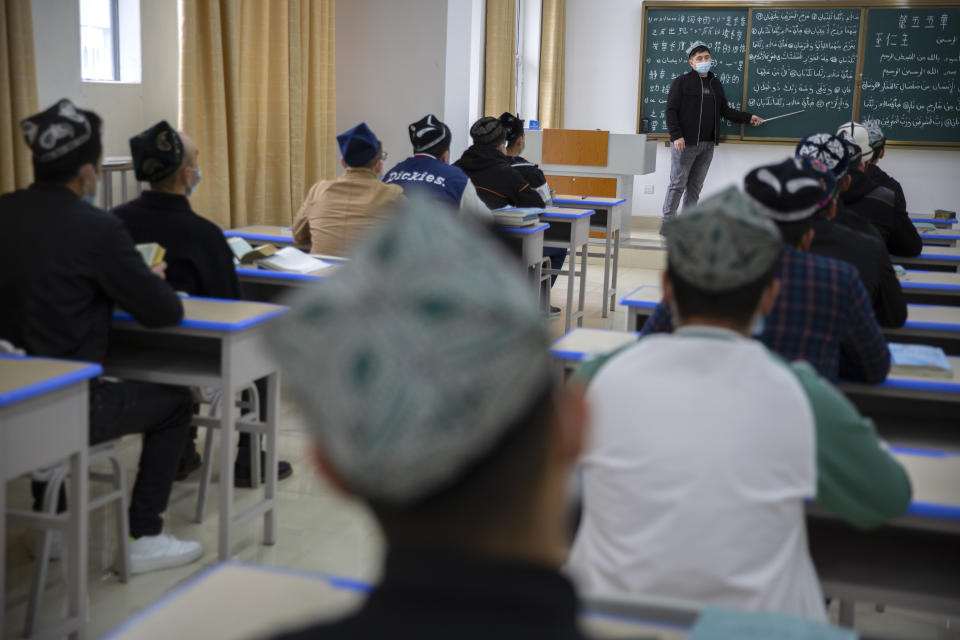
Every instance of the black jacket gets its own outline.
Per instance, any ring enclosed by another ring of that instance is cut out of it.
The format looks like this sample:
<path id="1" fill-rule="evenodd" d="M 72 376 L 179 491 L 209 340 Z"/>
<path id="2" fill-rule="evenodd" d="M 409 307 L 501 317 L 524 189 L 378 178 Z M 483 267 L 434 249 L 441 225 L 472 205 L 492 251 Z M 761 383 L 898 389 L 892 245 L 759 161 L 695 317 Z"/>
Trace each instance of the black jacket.
<path id="1" fill-rule="evenodd" d="M 474 144 L 453 164 L 463 170 L 472 181 L 481 200 L 491 209 L 497 209 L 510 205 L 520 207 L 542 207 L 544 203 L 543 199 L 520 173 L 512 167 L 510 160 L 507 156 L 496 149 L 485 145 Z"/>
<path id="2" fill-rule="evenodd" d="M 578 628 L 576 595 L 570 582 L 558 572 L 538 565 L 459 554 L 432 549 L 417 551 L 390 551 L 387 556 L 382 580 L 357 611 L 343 618 L 280 636 L 286 640 L 305 640 L 315 638 L 325 640 L 395 639 L 444 640 L 586 640 Z"/>
<path id="3" fill-rule="evenodd" d="M 862 282 L 869 295 L 879 326 L 897 328 L 903 326 L 907 316 L 906 302 L 899 282 L 884 244 L 879 239 L 857 232 L 831 221 L 818 217 L 814 222 L 814 235 L 810 251 L 822 256 L 847 262 L 857 268 Z"/>
<path id="4" fill-rule="evenodd" d="M 683 137 L 687 145 L 697 145 L 699 136 L 700 112 L 702 101 L 702 89 L 701 76 L 692 68 L 689 72 L 674 79 L 669 92 L 666 104 L 666 121 L 671 141 Z M 719 144 L 720 116 L 736 123 L 749 123 L 752 114 L 735 110 L 729 107 L 720 81 L 712 72 L 708 72 L 706 78 L 714 95 L 714 144 Z"/>
<path id="5" fill-rule="evenodd" d="M 550 198 L 549 188 L 544 174 L 537 164 L 531 162 L 520 156 L 511 157 L 507 156 L 512 166 L 527 181 L 531 188 L 535 190 L 546 203 Z"/>
<path id="6" fill-rule="evenodd" d="M 0 196 L 0 296 L 4 306 L 0 316 L 0 336 L 34 355 L 98 362 L 104 359 L 114 305 L 120 306 L 144 326 L 154 327 L 178 324 L 183 316 L 182 304 L 172 288 L 149 270 L 120 220 L 106 212 L 86 203 L 61 184 L 35 183 L 28 188 Z"/>
<path id="7" fill-rule="evenodd" d="M 135 243 L 157 242 L 166 249 L 165 259 L 167 263 L 166 280 L 175 289 L 192 295 L 239 300 L 241 294 L 231 251 L 220 228 L 192 211 L 188 200 L 185 196 L 146 190 L 136 199 L 114 208 L 113 212 L 122 220 Z"/>
<path id="8" fill-rule="evenodd" d="M 876 183 L 889 189 L 894 192 L 895 198 L 895 209 L 906 211 L 907 209 L 904 193 L 901 185 L 898 181 L 882 170 L 878 165 L 872 163 L 867 165 L 866 175 Z"/>
<path id="9" fill-rule="evenodd" d="M 883 246 L 884 240 L 879 231 L 871 222 L 864 217 L 850 209 L 839 198 L 836 203 L 836 214 L 833 222 L 858 232 L 868 235 L 876 240 Z"/>
<path id="10" fill-rule="evenodd" d="M 894 255 L 912 257 L 918 255 L 922 250 L 922 240 L 905 210 L 898 210 L 895 205 L 895 194 L 889 189 L 879 185 L 872 180 L 862 171 L 851 170 L 852 183 L 848 189 L 840 194 L 840 199 L 847 207 L 868 220 L 876 227 L 884 241 L 889 252 Z"/>

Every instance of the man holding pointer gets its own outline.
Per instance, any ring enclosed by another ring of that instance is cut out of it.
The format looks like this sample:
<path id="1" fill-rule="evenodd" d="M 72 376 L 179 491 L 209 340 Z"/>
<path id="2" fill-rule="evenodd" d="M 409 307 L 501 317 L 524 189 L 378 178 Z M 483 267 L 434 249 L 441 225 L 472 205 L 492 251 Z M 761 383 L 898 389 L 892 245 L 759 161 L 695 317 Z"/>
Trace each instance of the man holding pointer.
<path id="1" fill-rule="evenodd" d="M 666 120 L 672 145 L 670 180 L 662 212 L 664 222 L 675 215 L 682 196 L 685 191 L 684 208 L 696 204 L 713 156 L 713 149 L 718 143 L 721 116 L 735 123 L 748 123 L 754 126 L 763 124 L 764 118 L 730 108 L 725 97 L 721 82 L 710 70 L 713 65 L 710 50 L 704 42 L 696 41 L 686 49 L 691 71 L 675 78 L 671 86 L 666 105 Z"/>

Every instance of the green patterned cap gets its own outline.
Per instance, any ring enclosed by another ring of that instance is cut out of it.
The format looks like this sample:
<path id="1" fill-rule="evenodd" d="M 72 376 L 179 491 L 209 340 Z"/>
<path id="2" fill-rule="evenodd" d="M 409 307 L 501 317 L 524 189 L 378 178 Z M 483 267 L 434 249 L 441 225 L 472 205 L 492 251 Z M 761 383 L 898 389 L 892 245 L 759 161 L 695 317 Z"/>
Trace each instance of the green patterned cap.
<path id="1" fill-rule="evenodd" d="M 687 282 L 706 292 L 719 293 L 732 290 L 756 280 L 769 270 L 778 259 L 782 246 L 781 236 L 776 226 L 763 213 L 762 205 L 732 186 L 718 194 L 702 201 L 695 207 L 685 210 L 682 215 L 666 224 L 664 230 L 667 239 L 668 261 L 672 269 Z"/>
<path id="2" fill-rule="evenodd" d="M 517 261 L 475 224 L 422 201 L 408 203 L 359 245 L 348 263 L 292 301 L 292 310 L 277 321 L 267 337 L 300 405 L 303 415 L 331 463 L 348 487 L 359 496 L 398 506 L 415 503 L 459 478 L 469 466 L 492 450 L 509 428 L 547 387 L 552 375 L 546 333 L 534 290 Z"/>

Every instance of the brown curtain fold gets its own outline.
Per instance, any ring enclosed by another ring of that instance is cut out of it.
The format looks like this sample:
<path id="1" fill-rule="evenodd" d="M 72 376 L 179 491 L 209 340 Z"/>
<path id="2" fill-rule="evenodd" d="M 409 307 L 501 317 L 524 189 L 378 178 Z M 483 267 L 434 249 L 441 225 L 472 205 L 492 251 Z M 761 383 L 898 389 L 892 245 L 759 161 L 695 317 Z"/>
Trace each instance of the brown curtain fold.
<path id="1" fill-rule="evenodd" d="M 335 0 L 286 0 L 267 3 L 259 0 L 182 0 L 180 125 L 193 138 L 199 149 L 204 181 L 191 199 L 196 210 L 226 228 L 256 223 L 289 224 L 307 190 L 315 181 L 335 176 Z"/>
<path id="2" fill-rule="evenodd" d="M 515 112 L 517 87 L 516 78 L 517 4 L 516 0 L 486 0 L 485 70 L 484 101 L 483 114 L 496 117 L 505 112 Z"/>
<path id="3" fill-rule="evenodd" d="M 0 147 L 3 151 L 0 158 L 0 194 L 28 186 L 34 180 L 30 152 L 22 138 L 19 122 L 38 111 L 37 85 L 30 0 L 4 0 L 0 15 Z"/>
<path id="4" fill-rule="evenodd" d="M 563 128 L 564 104 L 565 46 L 565 12 L 566 0 L 542 0 L 540 63 L 539 84 L 539 117 L 542 128 Z"/>

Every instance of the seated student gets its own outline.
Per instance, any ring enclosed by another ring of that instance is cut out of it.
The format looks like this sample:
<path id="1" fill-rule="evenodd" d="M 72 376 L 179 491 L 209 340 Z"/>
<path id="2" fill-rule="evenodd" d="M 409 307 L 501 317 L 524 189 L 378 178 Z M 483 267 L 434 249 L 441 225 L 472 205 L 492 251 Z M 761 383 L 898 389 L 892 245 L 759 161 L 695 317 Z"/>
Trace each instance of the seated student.
<path id="1" fill-rule="evenodd" d="M 510 113 L 506 112 L 501 115 L 499 119 L 506 131 L 506 145 L 505 153 L 514 169 L 518 171 L 538 193 L 545 203 L 549 204 L 552 200 L 550 189 L 545 176 L 537 165 L 520 156 L 525 147 L 524 120 Z"/>
<path id="2" fill-rule="evenodd" d="M 161 122 L 129 139 L 136 180 L 150 182 L 150 188 L 133 200 L 114 208 L 112 212 L 120 218 L 136 243 L 156 242 L 165 248 L 167 264 L 166 280 L 174 289 L 191 295 L 227 299 L 240 299 L 241 295 L 232 253 L 219 226 L 192 211 L 188 198 L 199 183 L 201 174 L 198 162 L 198 150 L 190 137 L 176 131 L 165 121 Z M 250 435 L 242 432 L 238 439 L 238 452 L 235 465 L 234 484 L 241 487 L 251 487 Z M 195 445 L 196 428 L 191 428 L 191 435 L 180 461 L 176 480 L 181 480 L 200 467 L 201 461 Z M 289 462 L 279 461 L 279 479 L 285 479 L 293 473 Z M 266 397 L 265 382 L 259 382 L 261 399 Z M 261 419 L 265 419 L 265 404 L 261 402 Z"/>
<path id="3" fill-rule="evenodd" d="M 380 180 L 386 155 L 381 142 L 364 122 L 337 136 L 344 174 L 333 180 L 322 180 L 312 187 L 295 217 L 292 227 L 294 239 L 299 244 L 311 244 L 311 253 L 345 256 L 360 239 L 381 222 L 389 218 L 390 211 L 405 199 L 401 186 L 386 184 Z"/>
<path id="4" fill-rule="evenodd" d="M 834 222 L 836 214 L 837 197 L 849 184 L 849 179 L 838 180 L 830 170 L 815 157 L 800 155 L 816 148 L 815 144 L 804 145 L 801 140 L 799 157 L 807 157 L 813 170 L 820 173 L 829 194 L 814 216 L 813 227 L 814 235 L 809 251 L 815 254 L 847 262 L 856 267 L 862 282 L 870 298 L 879 325 L 883 327 L 901 327 L 906 320 L 907 314 L 906 302 L 898 279 L 885 246 L 878 239 L 852 230 Z M 832 136 L 828 134 L 816 134 L 822 136 Z"/>
<path id="5" fill-rule="evenodd" d="M 0 337 L 25 350 L 29 355 L 99 362 L 106 356 L 111 315 L 117 305 L 146 327 L 175 325 L 182 320 L 183 307 L 174 290 L 162 279 L 163 263 L 151 273 L 120 221 L 89 203 L 95 201 L 102 172 L 102 121 L 94 112 L 78 109 L 64 98 L 50 108 L 20 122 L 24 138 L 33 153 L 34 182 L 29 188 L 0 196 L 0 297 L 5 302 L 0 318 Z M 154 384 L 98 379 L 90 382 L 89 422 L 91 446 L 132 433 L 143 433 L 138 470 L 129 505 L 131 571 L 135 574 L 197 561 L 203 552 L 200 542 L 184 541 L 163 533 L 162 513 L 166 509 L 179 458 L 187 439 L 192 411 L 191 395 L 186 388 Z M 34 483 L 34 509 L 40 509 L 45 484 Z M 61 493 L 60 510 L 67 508 Z"/>
<path id="6" fill-rule="evenodd" d="M 885 156 L 885 148 L 886 138 L 878 120 L 866 120 L 862 123 L 868 134 L 868 144 L 873 152 L 866 167 L 866 175 L 876 183 L 893 191 L 895 198 L 894 206 L 897 210 L 908 211 L 902 185 L 878 166 L 878 161 Z"/>
<path id="7" fill-rule="evenodd" d="M 867 294 L 855 268 L 850 264 L 807 253 L 814 235 L 812 227 L 817 205 L 827 195 L 819 176 L 799 159 L 788 159 L 779 164 L 759 167 L 745 177 L 745 192 L 763 205 L 760 210 L 776 223 L 785 244 L 777 273 L 782 292 L 768 313 L 753 331 L 766 346 L 788 360 L 806 360 L 824 377 L 833 382 L 840 378 L 871 383 L 883 382 L 890 368 L 890 353 L 878 325 Z M 672 331 L 674 327 L 670 305 L 662 301 L 643 328 L 643 333 Z"/>
<path id="8" fill-rule="evenodd" d="M 470 221 L 423 205 L 401 212 L 370 235 L 344 267 L 298 299 L 268 337 L 314 435 L 313 456 L 318 468 L 334 486 L 368 503 L 384 534 L 387 548 L 381 580 L 357 611 L 284 636 L 288 638 L 362 638 L 580 640 L 576 596 L 571 584 L 557 571 L 564 558 L 567 480 L 584 441 L 586 411 L 581 390 L 558 385 L 547 350 L 548 338 L 526 280 L 512 267 L 506 253 Z"/>
<path id="9" fill-rule="evenodd" d="M 466 214 L 475 216 L 485 221 L 492 221 L 492 213 L 479 197 L 473 184 L 464 172 L 457 167 L 449 165 L 450 155 L 449 149 L 452 138 L 449 126 L 430 114 L 409 126 L 409 135 L 413 148 L 414 155 L 399 163 L 385 173 L 383 181 L 388 184 L 396 184 L 402 187 L 406 195 L 415 190 L 421 190 L 429 196 L 435 197 Z"/>
<path id="10" fill-rule="evenodd" d="M 922 252 L 922 241 L 905 208 L 897 208 L 895 193 L 871 179 L 866 172 L 866 163 L 872 159 L 873 151 L 869 144 L 869 135 L 864 127 L 858 123 L 851 122 L 841 126 L 836 133 L 856 145 L 861 153 L 861 162 L 852 164 L 850 170 L 852 184 L 841 196 L 841 200 L 851 209 L 870 221 L 878 230 L 891 254 L 910 257 L 918 255 Z"/>
<path id="11" fill-rule="evenodd" d="M 473 143 L 454 164 L 468 175 L 477 189 L 478 194 L 490 209 L 498 209 L 506 206 L 527 207 L 544 207 L 545 201 L 521 173 L 512 167 L 510 159 L 504 154 L 507 135 L 507 131 L 498 119 L 491 117 L 483 117 L 472 125 L 470 131 Z"/>
<path id="12" fill-rule="evenodd" d="M 676 310 L 677 330 L 671 335 L 647 336 L 599 364 L 584 365 L 596 371 L 587 393 L 594 432 L 581 462 L 584 511 L 568 564 L 579 588 L 598 593 L 633 593 L 826 619 L 824 599 L 807 547 L 804 500 L 809 499 L 858 528 L 875 527 L 905 512 L 911 498 L 910 480 L 901 466 L 882 446 L 871 424 L 843 396 L 805 362 L 788 364 L 750 336 L 753 327 L 771 310 L 778 295 L 777 263 L 783 245 L 776 227 L 758 211 L 757 204 L 732 186 L 664 225 L 669 262 L 663 280 L 665 300 Z"/>

